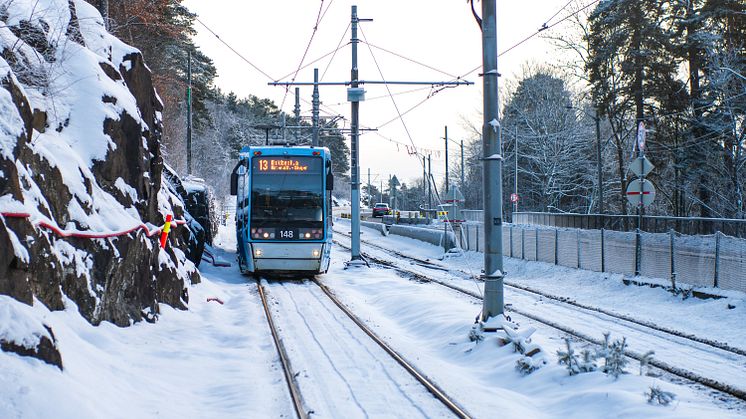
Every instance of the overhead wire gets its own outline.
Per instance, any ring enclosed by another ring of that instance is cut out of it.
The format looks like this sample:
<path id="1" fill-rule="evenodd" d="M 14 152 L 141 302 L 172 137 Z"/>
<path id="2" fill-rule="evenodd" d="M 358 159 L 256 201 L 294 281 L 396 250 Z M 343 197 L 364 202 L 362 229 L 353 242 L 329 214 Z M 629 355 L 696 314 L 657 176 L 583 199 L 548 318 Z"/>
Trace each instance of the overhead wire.
<path id="1" fill-rule="evenodd" d="M 290 82 L 294 82 L 301 68 L 311 46 L 316 34 L 318 30 L 319 25 L 325 13 L 322 14 L 324 4 L 324 0 L 320 0 L 319 9 L 314 27 L 304 52 L 301 58 L 297 68 Z M 279 109 L 282 109 L 290 89 L 289 85 L 285 87 L 285 93 Z M 334 0 L 330 0 L 329 6 L 331 6 L 331 2 Z"/>
<path id="2" fill-rule="evenodd" d="M 224 40 L 213 30 L 197 17 L 195 17 L 195 20 L 211 33 L 223 44 L 240 58 L 248 64 L 253 68 L 270 80 L 276 80 L 260 68 L 245 57 Z"/>
<path id="3" fill-rule="evenodd" d="M 352 23 L 349 23 L 346 28 L 338 44 L 336 49 L 334 50 L 334 54 L 327 64 L 326 68 L 325 69 L 320 77 L 320 80 L 323 80 L 330 66 L 336 55 L 336 52 L 340 49 L 346 35 L 350 28 L 351 24 Z M 348 42 L 345 46 L 350 44 L 352 42 Z"/>

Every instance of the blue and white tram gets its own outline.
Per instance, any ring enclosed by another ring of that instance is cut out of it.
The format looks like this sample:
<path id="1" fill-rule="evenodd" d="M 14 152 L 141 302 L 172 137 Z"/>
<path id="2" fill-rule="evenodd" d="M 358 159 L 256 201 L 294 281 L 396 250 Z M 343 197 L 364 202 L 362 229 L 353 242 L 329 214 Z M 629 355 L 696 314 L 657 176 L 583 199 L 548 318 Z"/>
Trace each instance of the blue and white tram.
<path id="1" fill-rule="evenodd" d="M 324 273 L 329 269 L 332 239 L 331 194 L 333 186 L 333 177 L 329 149 L 317 147 L 286 147 L 264 146 L 260 147 L 245 147 L 241 150 L 240 159 L 231 176 L 231 194 L 237 196 L 236 225 L 239 267 L 242 273 L 276 272 L 281 273 Z"/>

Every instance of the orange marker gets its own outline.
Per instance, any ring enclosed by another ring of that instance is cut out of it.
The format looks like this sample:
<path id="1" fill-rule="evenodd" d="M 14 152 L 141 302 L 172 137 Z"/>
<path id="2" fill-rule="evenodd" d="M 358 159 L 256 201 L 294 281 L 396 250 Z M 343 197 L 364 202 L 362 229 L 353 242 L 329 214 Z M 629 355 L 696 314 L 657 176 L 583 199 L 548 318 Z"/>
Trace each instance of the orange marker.
<path id="1" fill-rule="evenodd" d="M 172 219 L 172 214 L 167 214 L 165 223 L 160 239 L 160 247 L 165 249 L 165 246 L 170 228 L 171 223 Z"/>

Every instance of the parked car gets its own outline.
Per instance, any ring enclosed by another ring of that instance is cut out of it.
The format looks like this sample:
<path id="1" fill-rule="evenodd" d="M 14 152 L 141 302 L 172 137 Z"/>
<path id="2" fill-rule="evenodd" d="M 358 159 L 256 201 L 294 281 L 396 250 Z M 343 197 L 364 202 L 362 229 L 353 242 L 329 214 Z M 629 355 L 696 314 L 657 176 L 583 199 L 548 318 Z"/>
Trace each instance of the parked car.
<path id="1" fill-rule="evenodd" d="M 391 210 L 388 204 L 386 203 L 376 203 L 372 210 L 372 216 L 375 217 L 381 217 L 384 215 L 389 215 L 391 214 Z"/>

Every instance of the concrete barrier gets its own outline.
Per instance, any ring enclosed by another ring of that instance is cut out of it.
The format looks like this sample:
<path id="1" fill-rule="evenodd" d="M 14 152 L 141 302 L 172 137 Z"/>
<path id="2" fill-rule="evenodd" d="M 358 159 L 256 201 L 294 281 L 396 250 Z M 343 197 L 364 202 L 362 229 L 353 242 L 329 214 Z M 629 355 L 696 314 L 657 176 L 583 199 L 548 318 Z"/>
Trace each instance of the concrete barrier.
<path id="1" fill-rule="evenodd" d="M 392 225 L 389 229 L 389 233 L 412 238 L 439 246 L 444 246 L 444 232 L 439 230 L 417 227 L 398 225 Z M 447 249 L 455 248 L 456 238 L 452 231 L 448 231 L 447 239 Z"/>
<path id="2" fill-rule="evenodd" d="M 373 222 L 361 221 L 361 226 L 362 226 L 380 231 L 382 235 L 386 236 L 390 233 L 389 232 L 386 225 L 381 223 Z"/>

